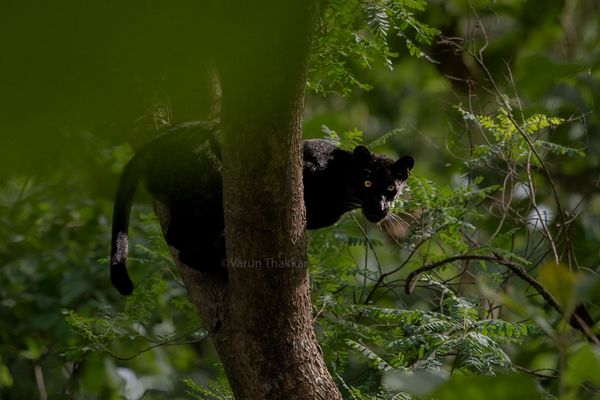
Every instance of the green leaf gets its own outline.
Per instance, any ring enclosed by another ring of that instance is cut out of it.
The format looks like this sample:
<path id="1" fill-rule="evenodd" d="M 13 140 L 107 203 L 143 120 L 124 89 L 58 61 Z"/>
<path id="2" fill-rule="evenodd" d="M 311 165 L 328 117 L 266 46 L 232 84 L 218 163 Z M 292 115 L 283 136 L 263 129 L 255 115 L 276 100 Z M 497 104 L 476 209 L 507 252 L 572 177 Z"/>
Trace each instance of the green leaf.
<path id="1" fill-rule="evenodd" d="M 7 366 L 0 364 L 0 389 L 3 388 L 10 388 L 13 384 L 13 378 Z"/>
<path id="2" fill-rule="evenodd" d="M 381 146 L 387 143 L 387 142 L 390 138 L 399 134 L 405 129 L 402 128 L 396 128 L 386 133 L 374 140 L 370 142 L 367 146 L 369 149 L 373 149 L 379 146 Z"/>
<path id="3" fill-rule="evenodd" d="M 569 313 L 572 309 L 576 301 L 576 296 L 575 285 L 577 281 L 577 276 L 573 273 L 565 266 L 561 264 L 557 265 L 552 262 L 547 262 L 542 268 L 539 277 L 540 281 L 548 291 L 554 295 L 562 307 Z"/>
<path id="4" fill-rule="evenodd" d="M 583 344 L 581 348 L 572 356 L 568 359 L 567 368 L 565 375 L 565 382 L 571 386 L 576 387 L 587 381 L 594 383 L 596 385 L 600 385 L 600 347 L 588 344 Z"/>

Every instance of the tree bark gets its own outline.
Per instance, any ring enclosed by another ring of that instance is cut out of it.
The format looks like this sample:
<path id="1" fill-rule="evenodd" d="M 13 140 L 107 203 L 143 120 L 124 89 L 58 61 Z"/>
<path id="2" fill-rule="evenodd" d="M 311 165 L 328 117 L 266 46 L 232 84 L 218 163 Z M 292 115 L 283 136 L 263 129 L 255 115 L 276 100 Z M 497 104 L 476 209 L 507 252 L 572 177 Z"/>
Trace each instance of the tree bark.
<path id="1" fill-rule="evenodd" d="M 305 216 L 302 180 L 301 130 L 308 49 L 316 11 L 315 1 L 290 1 L 242 2 L 227 2 L 226 9 L 215 6 L 221 32 L 215 57 L 222 89 L 221 128 L 223 139 L 223 171 L 227 258 L 229 273 L 227 282 L 211 275 L 194 271 L 178 262 L 190 296 L 199 311 L 219 353 L 236 399 L 342 399 L 327 369 L 314 334 L 311 302 L 306 264 Z M 168 211 L 158 203 L 156 209 L 162 222 L 168 220 Z"/>

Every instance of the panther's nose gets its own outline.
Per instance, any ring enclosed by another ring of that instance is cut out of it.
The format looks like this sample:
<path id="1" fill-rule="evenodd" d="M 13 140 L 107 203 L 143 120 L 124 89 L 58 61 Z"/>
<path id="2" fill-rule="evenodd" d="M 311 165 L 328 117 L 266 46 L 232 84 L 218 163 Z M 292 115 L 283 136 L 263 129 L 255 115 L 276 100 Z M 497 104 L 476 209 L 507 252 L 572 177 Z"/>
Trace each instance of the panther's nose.
<path id="1" fill-rule="evenodd" d="M 385 213 L 387 213 L 388 212 L 390 208 L 388 200 L 387 202 L 384 196 L 380 201 L 379 203 L 380 207 L 380 210 Z"/>

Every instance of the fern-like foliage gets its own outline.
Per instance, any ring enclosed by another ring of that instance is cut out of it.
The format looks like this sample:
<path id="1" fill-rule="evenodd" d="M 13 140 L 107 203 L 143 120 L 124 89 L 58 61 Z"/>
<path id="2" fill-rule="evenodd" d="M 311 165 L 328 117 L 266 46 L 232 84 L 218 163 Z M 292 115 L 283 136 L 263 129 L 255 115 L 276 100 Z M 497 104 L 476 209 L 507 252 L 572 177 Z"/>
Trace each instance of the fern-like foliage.
<path id="1" fill-rule="evenodd" d="M 429 44 L 438 33 L 436 29 L 430 27 L 418 20 L 415 14 L 425 9 L 426 0 L 324 0 L 321 4 L 318 27 L 312 46 L 308 87 L 318 93 L 338 92 L 345 96 L 355 87 L 369 89 L 369 85 L 359 79 L 353 69 L 355 67 L 370 68 L 374 62 L 383 62 L 388 68 L 393 69 L 393 59 L 399 55 L 389 47 L 389 39 L 393 34 L 403 38 L 411 55 L 431 60 L 420 47 Z"/>
<path id="2" fill-rule="evenodd" d="M 494 374 L 496 367 L 511 368 L 510 357 L 501 349 L 500 344 L 519 340 L 530 333 L 534 328 L 528 324 L 509 323 L 505 321 L 481 319 L 480 311 L 477 306 L 465 299 L 457 296 L 449 289 L 445 289 L 444 312 L 409 310 L 371 306 L 353 306 L 346 309 L 346 318 L 352 316 L 366 322 L 361 327 L 355 326 L 351 334 L 354 338 L 346 338 L 346 344 L 366 358 L 372 367 L 385 372 L 400 370 L 437 369 L 450 364 L 454 370 L 460 370 L 466 373 L 477 373 Z M 440 283 L 427 278 L 426 282 L 442 287 Z M 342 322 L 341 326 L 348 326 L 348 322 Z M 331 323 L 339 324 L 339 320 Z"/>
<path id="3" fill-rule="evenodd" d="M 158 346 L 199 341 L 205 339 L 207 334 L 201 327 L 201 321 L 194 307 L 185 293 L 173 280 L 170 272 L 165 280 L 165 272 L 171 271 L 174 266 L 155 218 L 149 214 L 141 214 L 141 225 L 148 240 L 147 245 L 137 244 L 136 249 L 137 258 L 130 258 L 132 273 L 142 266 L 147 268 L 144 274 L 132 295 L 126 298 L 123 311 L 116 311 L 108 305 L 100 305 L 93 316 L 73 310 L 64 310 L 65 320 L 74 332 L 78 340 L 64 350 L 63 354 L 70 360 L 79 361 L 96 352 L 104 352 L 117 359 L 132 359 Z M 169 309 L 168 318 L 161 320 L 162 316 L 160 310 L 165 307 Z M 158 326 L 171 326 L 171 329 L 154 329 Z M 170 303 L 164 303 L 165 299 L 170 299 Z"/>
<path id="4" fill-rule="evenodd" d="M 357 129 L 353 129 L 339 134 L 325 125 L 321 127 L 322 132 L 326 135 L 326 138 L 338 146 L 346 150 L 352 151 L 358 145 L 362 144 L 363 140 L 363 132 Z"/>
<path id="5" fill-rule="evenodd" d="M 488 165 L 492 164 L 497 160 L 510 160 L 514 162 L 524 162 L 531 150 L 530 145 L 523 135 L 523 132 L 535 148 L 543 154 L 548 153 L 560 156 L 565 156 L 573 158 L 586 156 L 583 149 L 574 148 L 545 140 L 552 130 L 566 123 L 564 119 L 557 117 L 551 117 L 539 114 L 533 115 L 523 120 L 519 127 L 509 116 L 512 110 L 502 106 L 498 113 L 493 116 L 472 114 L 461 107 L 457 108 L 465 120 L 472 121 L 481 129 L 488 139 L 488 143 L 479 145 L 474 148 L 474 156 L 468 163 L 471 167 L 481 164 Z M 534 158 L 530 161 L 538 166 L 538 160 Z"/>
<path id="6" fill-rule="evenodd" d="M 364 360 L 374 377 L 395 372 L 447 370 L 467 374 L 482 374 L 493 375 L 499 370 L 512 370 L 512 361 L 503 348 L 503 344 L 519 342 L 526 336 L 538 331 L 531 323 L 512 323 L 501 320 L 483 318 L 483 310 L 476 304 L 455 294 L 439 282 L 428 276 L 422 282 L 445 290 L 442 311 L 428 311 L 353 304 L 342 296 L 321 298 L 321 307 L 327 309 L 319 320 L 322 346 L 333 370 L 340 376 L 353 368 L 353 357 Z M 405 393 L 382 392 L 376 396 L 362 389 L 349 387 L 348 391 L 356 398 L 380 399 L 411 398 Z"/>
<path id="7" fill-rule="evenodd" d="M 183 381 L 188 389 L 187 393 L 194 399 L 199 400 L 233 400 L 235 399 L 227 381 L 223 378 L 209 382 L 206 386 L 199 386 L 191 378 L 185 378 Z"/>

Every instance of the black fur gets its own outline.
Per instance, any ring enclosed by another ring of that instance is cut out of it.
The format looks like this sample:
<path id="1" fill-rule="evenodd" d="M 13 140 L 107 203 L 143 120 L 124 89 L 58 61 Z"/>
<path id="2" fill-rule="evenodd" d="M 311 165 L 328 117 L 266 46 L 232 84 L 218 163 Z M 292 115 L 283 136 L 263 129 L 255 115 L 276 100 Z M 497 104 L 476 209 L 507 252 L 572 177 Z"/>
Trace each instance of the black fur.
<path id="1" fill-rule="evenodd" d="M 139 182 L 143 180 L 148 192 L 167 206 L 171 213 L 165 237 L 168 244 L 179 251 L 179 257 L 182 262 L 194 269 L 226 276 L 227 270 L 222 263 L 225 258 L 224 217 L 222 203 L 221 156 L 214 126 L 198 123 L 191 123 L 176 128 L 179 132 L 165 134 L 141 149 L 127 165 L 120 180 L 114 206 L 111 251 L 111 281 L 122 295 L 132 294 L 133 286 L 126 269 L 129 215 L 133 196 Z M 366 219 L 376 223 L 386 217 L 391 202 L 397 194 L 401 182 L 407 179 L 415 161 L 408 155 L 394 162 L 389 158 L 372 154 L 365 146 L 359 146 L 351 152 L 339 148 L 327 140 L 305 140 L 303 148 L 304 199 L 307 211 L 307 229 L 314 229 L 332 225 L 346 212 L 361 207 Z"/>
<path id="2" fill-rule="evenodd" d="M 316 229 L 334 224 L 345 212 L 361 207 L 366 218 L 372 222 L 377 222 L 385 218 L 402 182 L 406 180 L 414 165 L 413 159 L 409 156 L 403 157 L 395 162 L 387 157 L 373 154 L 364 146 L 357 146 L 352 153 L 336 146 L 328 140 L 304 140 L 303 151 L 303 166 L 304 198 L 307 211 L 307 229 Z M 371 182 L 367 188 L 366 182 Z"/>

